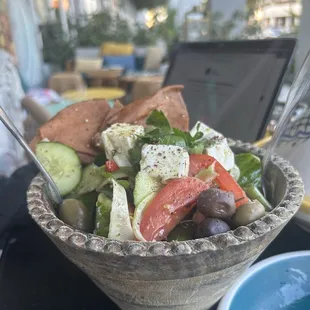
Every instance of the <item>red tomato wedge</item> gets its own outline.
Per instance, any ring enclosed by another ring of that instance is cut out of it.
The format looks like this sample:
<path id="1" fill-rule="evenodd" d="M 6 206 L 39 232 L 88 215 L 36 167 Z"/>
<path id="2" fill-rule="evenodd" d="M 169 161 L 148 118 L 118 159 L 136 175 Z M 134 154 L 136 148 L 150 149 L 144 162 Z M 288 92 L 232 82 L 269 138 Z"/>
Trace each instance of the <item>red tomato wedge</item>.
<path id="1" fill-rule="evenodd" d="M 218 175 L 214 181 L 219 187 L 221 189 L 225 191 L 229 191 L 233 192 L 235 197 L 236 207 L 238 207 L 248 202 L 249 200 L 243 190 L 226 169 L 217 161 L 212 157 L 206 154 L 191 154 L 190 157 L 190 161 L 189 176 L 194 176 L 200 171 L 205 168 L 208 168 L 211 164 L 215 163 L 215 171 Z"/>
<path id="2" fill-rule="evenodd" d="M 208 184 L 196 178 L 188 177 L 171 180 L 155 197 L 149 204 L 143 214 L 140 226 L 140 231 L 145 240 L 150 241 L 156 241 L 165 239 L 167 236 L 175 227 L 192 209 L 195 205 L 199 194 L 203 191 L 209 188 Z"/>
<path id="3" fill-rule="evenodd" d="M 115 161 L 111 160 L 108 160 L 107 162 L 106 160 L 105 167 L 106 172 L 113 172 L 119 169 L 119 168 Z"/>

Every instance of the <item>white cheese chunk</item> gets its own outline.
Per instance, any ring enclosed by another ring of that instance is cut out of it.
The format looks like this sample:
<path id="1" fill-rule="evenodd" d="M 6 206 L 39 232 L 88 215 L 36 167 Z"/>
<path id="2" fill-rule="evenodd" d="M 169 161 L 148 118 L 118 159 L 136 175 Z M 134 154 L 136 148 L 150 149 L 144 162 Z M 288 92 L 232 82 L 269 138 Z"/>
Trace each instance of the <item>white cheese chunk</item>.
<path id="1" fill-rule="evenodd" d="M 226 138 L 223 137 L 220 139 L 212 141 L 212 145 L 206 147 L 204 151 L 205 151 L 205 153 L 213 157 L 228 171 L 229 171 L 233 168 L 235 164 L 234 159 L 234 154 L 228 146 Z M 214 139 L 216 138 L 212 138 L 212 140 Z"/>
<path id="2" fill-rule="evenodd" d="M 199 140 L 208 140 L 213 138 L 219 136 L 223 137 L 223 135 L 210 127 L 203 123 L 198 121 L 189 133 L 193 136 L 198 132 L 202 132 L 203 133 L 203 137 Z"/>
<path id="3" fill-rule="evenodd" d="M 227 139 L 220 133 L 214 130 L 203 123 L 197 122 L 191 131 L 191 135 L 194 136 L 198 131 L 203 133 L 203 137 L 199 140 L 205 143 L 205 148 L 203 152 L 215 158 L 226 170 L 230 171 L 235 165 L 234 154 L 230 148 L 228 144 Z"/>
<path id="4" fill-rule="evenodd" d="M 112 206 L 110 216 L 110 221 L 108 238 L 112 239 L 123 240 L 134 240 L 134 236 L 130 220 L 127 198 L 125 189 L 120 185 L 116 181 L 112 180 L 113 188 L 113 195 Z"/>
<path id="5" fill-rule="evenodd" d="M 129 150 L 133 148 L 138 137 L 139 136 L 144 134 L 144 130 L 143 126 L 118 123 L 114 124 L 106 130 L 102 132 L 101 136 L 107 159 L 115 161 L 119 167 L 130 166 L 129 159 Z"/>
<path id="6" fill-rule="evenodd" d="M 151 145 L 146 144 L 142 148 L 140 165 L 141 167 L 141 171 L 148 173 L 152 177 L 157 178 L 164 182 L 165 181 L 172 178 L 178 178 L 188 176 L 189 168 L 189 157 L 188 153 L 184 148 L 172 145 Z"/>

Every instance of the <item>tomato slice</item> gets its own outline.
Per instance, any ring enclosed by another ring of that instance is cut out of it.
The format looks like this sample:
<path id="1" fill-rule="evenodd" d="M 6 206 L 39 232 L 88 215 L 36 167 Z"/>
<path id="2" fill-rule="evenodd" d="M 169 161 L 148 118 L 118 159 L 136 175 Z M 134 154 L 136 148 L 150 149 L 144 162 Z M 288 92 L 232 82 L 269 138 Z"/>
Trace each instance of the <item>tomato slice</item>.
<path id="1" fill-rule="evenodd" d="M 140 226 L 140 231 L 146 241 L 156 241 L 165 239 L 167 236 L 175 227 L 192 209 L 195 205 L 199 194 L 203 191 L 209 188 L 208 184 L 196 178 L 189 177 L 185 177 L 172 180 L 161 190 L 159 192 L 147 207 L 143 214 Z"/>
<path id="2" fill-rule="evenodd" d="M 191 154 L 190 157 L 190 161 L 189 176 L 194 176 L 200 171 L 205 168 L 208 168 L 211 164 L 215 163 L 215 171 L 218 175 L 214 181 L 219 188 L 225 191 L 229 191 L 233 192 L 235 197 L 236 207 L 238 207 L 248 202 L 249 200 L 243 190 L 226 169 L 214 158 L 206 154 Z"/>
<path id="3" fill-rule="evenodd" d="M 115 161 L 111 160 L 108 160 L 107 162 L 106 160 L 105 167 L 106 172 L 113 172 L 119 169 L 119 168 Z"/>

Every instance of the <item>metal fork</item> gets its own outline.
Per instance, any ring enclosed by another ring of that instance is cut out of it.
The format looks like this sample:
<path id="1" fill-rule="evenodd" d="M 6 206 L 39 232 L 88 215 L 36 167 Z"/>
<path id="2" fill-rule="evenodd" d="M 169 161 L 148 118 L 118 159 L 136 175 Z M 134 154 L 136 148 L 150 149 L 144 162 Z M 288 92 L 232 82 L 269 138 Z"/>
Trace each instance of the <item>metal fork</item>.
<path id="1" fill-rule="evenodd" d="M 1 106 L 0 107 L 0 119 L 2 122 L 4 124 L 14 137 L 24 149 L 36 165 L 42 174 L 46 181 L 45 188 L 48 195 L 51 200 L 57 204 L 61 204 L 63 200 L 55 183 L 49 174 L 37 158 L 30 148 L 27 143 L 24 139 L 19 131 L 16 127 L 13 122 L 5 112 Z"/>
<path id="2" fill-rule="evenodd" d="M 309 89 L 310 83 L 310 51 L 309 51 L 302 65 L 291 86 L 289 94 L 287 98 L 285 108 L 281 117 L 275 130 L 271 141 L 268 146 L 265 154 L 262 161 L 262 176 L 261 180 L 263 192 L 266 196 L 268 186 L 270 188 L 271 184 L 267 173 L 267 167 L 270 161 L 272 154 L 284 131 L 286 125 L 290 120 L 294 111 L 300 102 L 303 97 L 305 96 Z"/>

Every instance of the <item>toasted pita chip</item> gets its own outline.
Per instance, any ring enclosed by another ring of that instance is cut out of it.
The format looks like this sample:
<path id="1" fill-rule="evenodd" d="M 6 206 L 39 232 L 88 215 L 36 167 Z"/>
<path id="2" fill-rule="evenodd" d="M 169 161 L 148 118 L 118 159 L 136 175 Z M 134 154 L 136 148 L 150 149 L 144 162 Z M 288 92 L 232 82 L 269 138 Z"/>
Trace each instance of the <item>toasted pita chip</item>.
<path id="1" fill-rule="evenodd" d="M 116 116 L 124 107 L 117 99 L 113 107 L 108 113 L 104 121 L 101 125 L 101 131 L 108 127 L 110 124 L 107 123 L 107 120 L 110 120 L 116 117 Z"/>
<path id="2" fill-rule="evenodd" d="M 189 124 L 189 116 L 181 94 L 183 86 L 179 85 L 165 87 L 152 96 L 138 100 L 124 107 L 121 103 L 117 101 L 112 110 L 106 100 L 100 99 L 76 103 L 60 111 L 55 117 L 39 128 L 36 136 L 32 141 L 30 145 L 33 151 L 35 150 L 36 144 L 46 138 L 50 141 L 63 143 L 75 149 L 79 155 L 82 163 L 89 163 L 93 161 L 95 156 L 101 152 L 100 147 L 101 136 L 98 133 L 114 123 L 131 123 L 145 125 L 146 120 L 152 111 L 156 109 L 162 111 L 168 119 L 172 127 L 178 128 L 182 130 L 188 130 Z"/>
<path id="3" fill-rule="evenodd" d="M 37 143 L 46 138 L 50 141 L 63 143 L 75 149 L 80 156 L 81 161 L 84 163 L 90 163 L 99 152 L 92 144 L 92 138 L 99 130 L 101 125 L 104 121 L 111 109 L 106 100 L 102 99 L 76 103 L 67 107 L 61 111 L 53 118 L 39 128 L 36 136 L 32 141 L 30 145 L 34 151 Z"/>
<path id="4" fill-rule="evenodd" d="M 115 123 L 131 123 L 145 125 L 146 120 L 152 111 L 156 109 L 162 111 L 168 119 L 172 127 L 182 129 L 180 130 L 188 131 L 189 127 L 189 115 L 181 94 L 183 87 L 182 85 L 175 85 L 163 88 L 152 96 L 135 101 L 125 106 L 116 113 L 110 113 L 102 124 L 101 129 L 105 129 L 106 127 Z"/>

